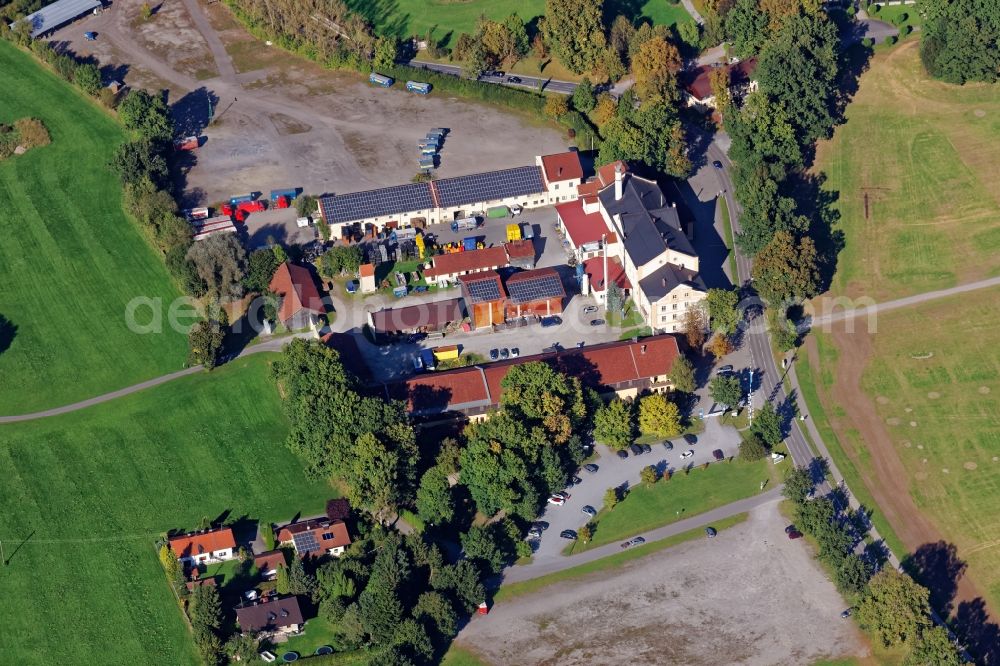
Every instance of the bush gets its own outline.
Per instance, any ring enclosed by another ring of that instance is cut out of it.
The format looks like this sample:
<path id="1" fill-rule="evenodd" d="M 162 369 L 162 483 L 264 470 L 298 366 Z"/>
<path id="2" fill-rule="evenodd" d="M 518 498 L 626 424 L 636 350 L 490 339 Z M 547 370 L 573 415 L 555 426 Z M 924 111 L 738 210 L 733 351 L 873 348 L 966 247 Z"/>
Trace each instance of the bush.
<path id="1" fill-rule="evenodd" d="M 898 41 L 898 37 L 896 36 L 889 36 L 886 41 L 887 44 L 892 45 L 896 44 Z"/>
<path id="2" fill-rule="evenodd" d="M 862 41 L 862 46 L 869 49 L 873 47 L 874 45 L 874 40 L 871 38 L 864 38 Z"/>
<path id="3" fill-rule="evenodd" d="M 23 118 L 15 121 L 15 131 L 17 132 L 19 144 L 27 148 L 37 147 L 48 145 L 51 141 L 50 136 L 45 126 L 42 121 L 36 118 Z"/>

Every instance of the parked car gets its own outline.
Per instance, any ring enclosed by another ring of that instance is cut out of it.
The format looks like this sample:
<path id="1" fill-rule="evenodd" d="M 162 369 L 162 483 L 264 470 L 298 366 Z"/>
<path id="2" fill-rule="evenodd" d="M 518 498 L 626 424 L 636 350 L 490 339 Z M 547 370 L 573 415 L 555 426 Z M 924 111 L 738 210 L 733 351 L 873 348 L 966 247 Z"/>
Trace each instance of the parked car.
<path id="1" fill-rule="evenodd" d="M 562 506 L 566 500 L 562 497 L 556 496 L 554 495 L 548 498 L 548 503 L 557 506 Z"/>
<path id="2" fill-rule="evenodd" d="M 585 314 L 589 314 L 598 312 L 599 308 L 595 305 L 592 305 L 584 307 L 583 312 Z"/>
<path id="3" fill-rule="evenodd" d="M 515 76 L 511 76 L 506 80 L 510 83 L 519 84 L 523 81 L 520 77 Z"/>
<path id="4" fill-rule="evenodd" d="M 564 491 L 558 491 L 554 493 L 553 492 L 553 496 L 558 497 L 560 497 L 565 500 L 569 499 L 571 496 L 570 494 Z"/>
<path id="5" fill-rule="evenodd" d="M 717 369 L 716 374 L 719 375 L 723 375 L 732 374 L 734 371 L 734 367 L 731 365 L 724 365 Z"/>
<path id="6" fill-rule="evenodd" d="M 604 319 L 594 319 L 590 321 L 590 326 L 595 327 L 602 326 L 606 323 Z"/>
<path id="7" fill-rule="evenodd" d="M 850 617 L 852 613 L 852 610 L 853 609 L 849 608 L 845 610 L 840 614 L 841 619 L 842 618 L 846 618 Z"/>
<path id="8" fill-rule="evenodd" d="M 787 532 L 788 538 L 791 540 L 798 539 L 803 537 L 802 533 L 798 531 L 793 529 L 793 530 Z"/>
<path id="9" fill-rule="evenodd" d="M 501 359 L 508 359 L 510 355 L 509 349 L 505 348 L 501 348 L 499 352 L 499 355 Z"/>
<path id="10" fill-rule="evenodd" d="M 625 459 L 629 457 L 629 455 L 627 451 L 623 449 L 616 452 L 616 455 L 621 459 Z"/>
<path id="11" fill-rule="evenodd" d="M 705 532 L 708 538 L 714 538 L 717 534 L 717 532 L 715 528 L 711 527 L 706 527 Z"/>
<path id="12" fill-rule="evenodd" d="M 712 454 L 716 461 L 722 461 L 725 457 L 724 453 L 721 449 L 717 449 L 712 452 Z"/>
<path id="13" fill-rule="evenodd" d="M 515 204 L 510 206 L 510 211 L 512 216 L 517 216 L 521 214 L 523 210 L 522 206 Z"/>
<path id="14" fill-rule="evenodd" d="M 651 453 L 652 449 L 650 445 L 648 444 L 642 444 L 641 447 L 643 452 L 646 453 Z"/>
<path id="15" fill-rule="evenodd" d="M 565 539 L 572 540 L 577 540 L 577 533 L 573 530 L 564 530 L 560 533 L 560 537 Z"/>
<path id="16" fill-rule="evenodd" d="M 519 348 L 515 347 L 511 348 L 510 352 L 511 358 L 515 358 L 519 357 L 520 353 Z"/>
<path id="17" fill-rule="evenodd" d="M 98 38 L 97 37 L 96 33 L 88 31 L 84 33 L 84 36 L 87 41 L 94 41 Z"/>
<path id="18" fill-rule="evenodd" d="M 634 443 L 629 445 L 629 448 L 633 456 L 634 455 L 640 455 L 644 450 L 637 444 Z"/>
<path id="19" fill-rule="evenodd" d="M 668 441 L 664 441 L 663 444 L 664 448 L 668 451 L 672 451 L 674 447 L 673 446 L 672 442 Z"/>
<path id="20" fill-rule="evenodd" d="M 499 350 L 494 348 L 490 350 L 489 355 L 491 360 L 496 361 L 499 357 Z"/>
<path id="21" fill-rule="evenodd" d="M 550 525 L 547 521 L 536 521 L 532 523 L 532 529 L 538 529 L 544 531 L 548 529 Z"/>
<path id="22" fill-rule="evenodd" d="M 640 537 L 636 537 L 631 540 L 633 546 L 634 545 L 640 545 L 645 543 L 646 541 L 644 537 L 638 536 Z"/>
<path id="23" fill-rule="evenodd" d="M 690 445 L 696 444 L 698 440 L 696 435 L 692 434 L 685 434 L 683 437 L 685 441 Z"/>
<path id="24" fill-rule="evenodd" d="M 541 327 L 550 327 L 560 325 L 562 324 L 562 319 L 558 316 L 548 316 L 550 317 L 545 317 L 540 320 Z"/>
<path id="25" fill-rule="evenodd" d="M 694 454 L 693 450 L 689 450 L 681 454 L 681 458 L 684 459 L 688 458 L 694 455 Z"/>
<path id="26" fill-rule="evenodd" d="M 716 160 L 711 164 L 717 169 L 723 169 L 723 165 L 720 160 Z"/>
<path id="27" fill-rule="evenodd" d="M 599 469 L 598 465 L 590 463 L 585 465 L 584 464 L 584 468 L 587 472 L 592 473 L 596 473 Z"/>
<path id="28" fill-rule="evenodd" d="M 797 531 L 797 529 L 794 524 L 790 524 L 785 527 L 785 533 L 789 533 L 793 531 Z"/>
<path id="29" fill-rule="evenodd" d="M 542 534 L 542 530 L 535 528 L 531 528 L 528 532 L 528 537 L 536 539 L 541 538 Z"/>
<path id="30" fill-rule="evenodd" d="M 577 485 L 581 483 L 582 483 L 582 479 L 579 477 L 574 475 L 569 478 L 569 484 L 570 486 Z"/>
<path id="31" fill-rule="evenodd" d="M 581 511 L 586 514 L 592 517 L 596 515 L 597 511 L 590 505 L 586 505 L 582 507 Z"/>

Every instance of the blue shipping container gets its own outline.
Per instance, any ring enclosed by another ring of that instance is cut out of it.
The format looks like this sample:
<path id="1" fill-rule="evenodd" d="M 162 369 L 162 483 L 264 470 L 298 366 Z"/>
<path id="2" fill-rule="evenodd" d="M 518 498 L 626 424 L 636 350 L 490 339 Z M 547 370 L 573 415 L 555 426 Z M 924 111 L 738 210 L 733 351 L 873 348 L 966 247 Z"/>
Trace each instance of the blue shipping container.
<path id="1" fill-rule="evenodd" d="M 408 91 L 426 95 L 431 91 L 431 85 L 427 83 L 418 82 L 414 81 L 407 81 L 406 88 Z"/>
<path id="2" fill-rule="evenodd" d="M 384 87 L 389 87 L 393 85 L 395 79 L 373 72 L 371 72 L 369 79 L 370 83 L 378 85 Z"/>
<path id="3" fill-rule="evenodd" d="M 270 193 L 270 199 L 272 202 L 276 202 L 278 198 L 284 196 L 290 201 L 295 199 L 297 195 L 297 189 L 293 188 L 286 189 L 282 189 L 272 190 Z"/>
<path id="4" fill-rule="evenodd" d="M 230 204 L 233 205 L 244 202 L 250 202 L 255 200 L 255 197 L 252 193 L 247 195 L 235 196 L 230 199 Z"/>
<path id="5" fill-rule="evenodd" d="M 476 237 L 466 237 L 463 242 L 464 242 L 464 246 L 467 251 L 476 249 L 477 239 Z"/>

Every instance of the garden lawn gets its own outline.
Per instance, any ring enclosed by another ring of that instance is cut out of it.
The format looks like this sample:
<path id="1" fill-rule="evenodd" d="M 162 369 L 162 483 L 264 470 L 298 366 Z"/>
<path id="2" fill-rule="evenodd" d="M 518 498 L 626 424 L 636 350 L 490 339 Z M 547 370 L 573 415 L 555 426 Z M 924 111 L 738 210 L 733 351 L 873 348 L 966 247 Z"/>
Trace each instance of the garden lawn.
<path id="1" fill-rule="evenodd" d="M 779 480 L 774 467 L 768 460 L 747 463 L 735 461 L 714 463 L 706 469 L 699 467 L 692 469 L 689 474 L 676 471 L 670 480 L 660 480 L 651 486 L 640 484 L 630 488 L 627 497 L 611 510 L 601 509 L 593 521 L 596 526 L 592 540 L 588 543 L 574 542 L 572 552 L 582 552 L 591 548 L 625 539 L 642 533 L 753 495 L 760 492 L 760 483 L 766 479 L 773 484 Z"/>
<path id="2" fill-rule="evenodd" d="M 348 6 L 367 17 L 378 33 L 406 39 L 415 35 L 423 37 L 433 28 L 433 34 L 444 46 L 452 47 L 460 33 L 474 33 L 481 14 L 492 20 L 500 20 L 513 13 L 517 13 L 529 27 L 545 14 L 546 0 L 421 0 L 347 0 Z M 620 0 L 607 0 L 604 11 L 612 17 L 622 12 L 635 22 L 645 19 L 655 24 L 670 24 L 693 20 L 680 3 L 667 0 L 639 0 L 635 2 Z"/>
<path id="3" fill-rule="evenodd" d="M 305 479 L 301 465 L 283 443 L 288 429 L 267 366 L 271 355 L 259 354 L 212 372 L 191 376 L 79 412 L 28 423 L 0 426 L 0 465 L 5 473 L 0 489 L 0 536 L 10 566 L 0 568 L 4 602 L 0 606 L 0 664 L 196 664 L 199 659 L 159 563 L 154 543 L 166 530 L 195 527 L 203 516 L 214 518 L 227 511 L 230 516 L 276 521 L 321 512 L 325 500 L 336 495 L 326 483 Z"/>
<path id="4" fill-rule="evenodd" d="M 913 40 L 874 57 L 846 114 L 848 122 L 837 127 L 832 140 L 819 144 L 816 169 L 829 176 L 825 188 L 839 194 L 835 206 L 842 218 L 837 226 L 847 236 L 831 290 L 834 295 L 870 296 L 879 301 L 951 286 L 1000 273 L 1000 105 L 996 86 L 981 84 L 954 86 L 928 78 L 919 61 L 918 40 Z M 864 218 L 867 193 L 870 219 Z"/>
<path id="5" fill-rule="evenodd" d="M 1000 334 L 1000 289 L 990 289 L 964 297 L 938 301 L 880 315 L 874 357 L 862 376 L 863 388 L 885 420 L 891 440 L 910 476 L 910 493 L 921 512 L 928 516 L 949 542 L 957 546 L 957 555 L 968 563 L 968 570 L 992 610 L 1000 609 L 1000 491 Z"/>
<path id="6" fill-rule="evenodd" d="M 0 314 L 13 324 L 13 336 L 0 330 L 0 415 L 12 415 L 74 402 L 180 369 L 186 357 L 186 337 L 169 329 L 159 334 L 137 335 L 126 327 L 125 306 L 136 297 L 159 299 L 166 307 L 179 296 L 168 275 L 162 259 L 123 212 L 118 178 L 106 167 L 115 146 L 125 138 L 114 120 L 72 88 L 6 41 L 0 40 L 0 122 L 10 123 L 26 115 L 40 118 L 47 127 L 53 143 L 0 162 Z"/>

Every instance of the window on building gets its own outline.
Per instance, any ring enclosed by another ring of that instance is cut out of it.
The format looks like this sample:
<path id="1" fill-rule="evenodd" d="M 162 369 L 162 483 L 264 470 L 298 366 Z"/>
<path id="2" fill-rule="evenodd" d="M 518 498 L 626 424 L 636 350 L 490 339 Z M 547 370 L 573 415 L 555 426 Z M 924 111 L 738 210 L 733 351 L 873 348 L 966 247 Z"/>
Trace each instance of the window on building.
<path id="1" fill-rule="evenodd" d="M 552 189 L 559 189 L 560 186 L 559 183 L 555 183 L 557 184 L 554 184 L 554 188 Z"/>
<path id="2" fill-rule="evenodd" d="M 667 318 L 667 316 L 666 315 L 662 315 L 661 318 L 661 323 L 664 322 L 666 322 Z"/>
<path id="3" fill-rule="evenodd" d="M 673 310 L 677 310 L 678 308 L 678 304 L 673 304 Z"/>

